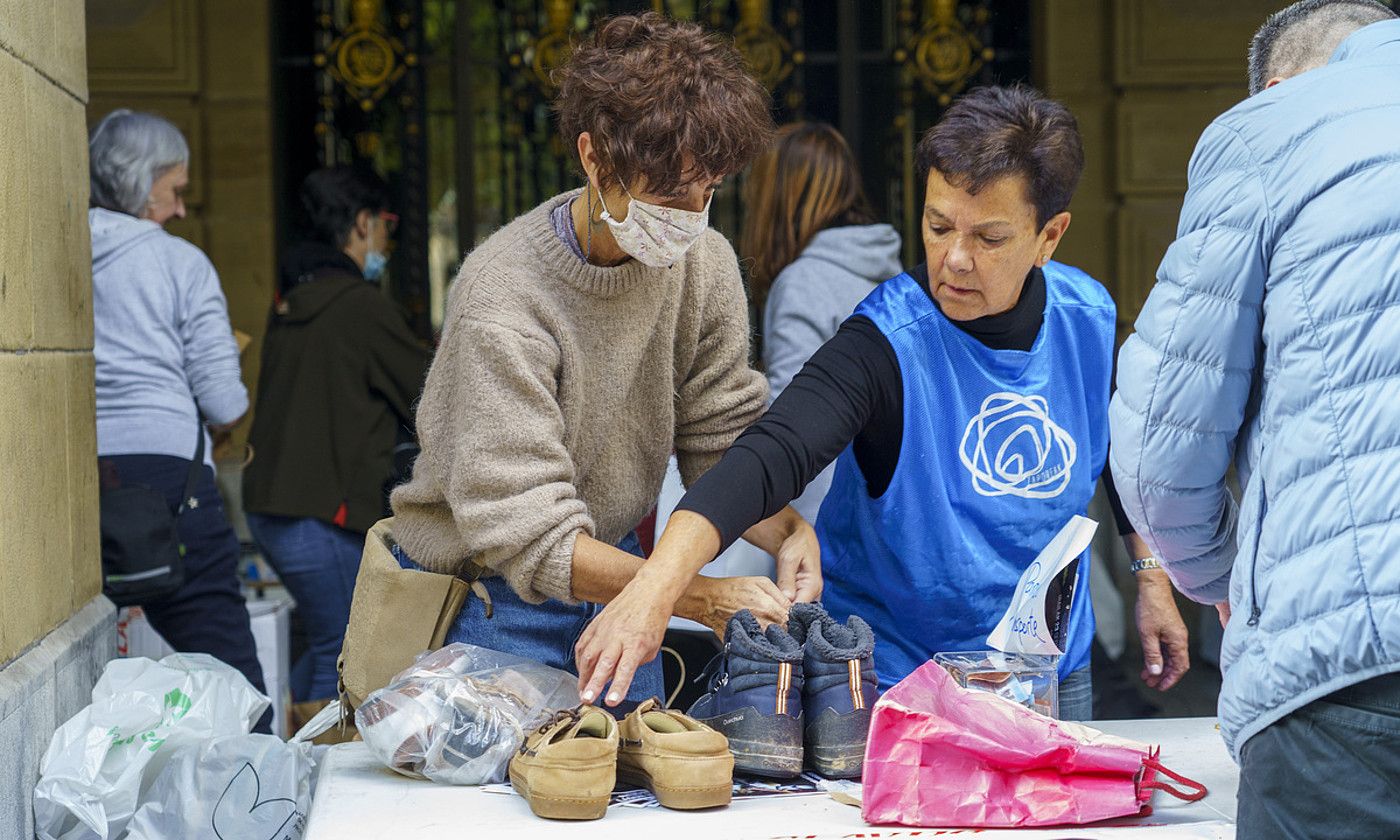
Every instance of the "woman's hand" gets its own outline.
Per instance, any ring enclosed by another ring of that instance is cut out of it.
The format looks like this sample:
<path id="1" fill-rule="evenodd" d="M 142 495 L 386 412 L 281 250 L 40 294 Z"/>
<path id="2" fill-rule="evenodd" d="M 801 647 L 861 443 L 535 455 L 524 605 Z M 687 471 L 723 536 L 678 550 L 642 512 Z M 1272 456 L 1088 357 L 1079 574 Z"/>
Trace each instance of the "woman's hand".
<path id="1" fill-rule="evenodd" d="M 580 696 L 584 703 L 591 703 L 611 681 L 605 704 L 613 707 L 624 699 L 637 669 L 657 656 L 672 613 L 704 624 L 723 638 L 729 619 L 740 610 L 749 609 L 762 624 L 786 623 L 790 602 L 769 579 L 762 577 L 715 578 L 696 576 L 678 601 L 671 602 L 665 587 L 651 582 L 645 574 L 639 573 L 587 627 L 576 645 L 575 658 L 579 671 Z"/>
<path id="2" fill-rule="evenodd" d="M 1231 607 L 1228 600 L 1219 603 L 1215 605 L 1219 618 L 1222 629 L 1227 628 L 1231 617 Z"/>
<path id="3" fill-rule="evenodd" d="M 645 573 L 639 573 L 603 610 L 585 629 L 575 646 L 575 658 L 579 673 L 580 696 L 584 703 L 592 703 L 610 681 L 611 687 L 606 699 L 607 706 L 615 706 L 625 698 L 637 668 L 650 661 L 657 655 L 674 607 L 663 586 L 651 584 Z"/>
<path id="4" fill-rule="evenodd" d="M 784 539 L 775 555 L 778 589 L 792 602 L 814 602 L 820 599 L 823 589 L 819 541 L 812 526 L 798 515 L 792 532 Z"/>
<path id="5" fill-rule="evenodd" d="M 815 601 L 820 598 L 822 590 L 819 543 L 812 526 L 790 506 L 755 525 L 744 534 L 745 540 L 774 556 L 777 562 L 777 579 L 779 588 L 791 601 L 802 602 Z"/>
<path id="6" fill-rule="evenodd" d="M 713 577 L 697 576 L 678 605 L 676 614 L 708 626 L 723 640 L 730 618 L 740 610 L 749 609 L 762 626 L 774 623 L 785 625 L 792 601 L 767 577 Z"/>

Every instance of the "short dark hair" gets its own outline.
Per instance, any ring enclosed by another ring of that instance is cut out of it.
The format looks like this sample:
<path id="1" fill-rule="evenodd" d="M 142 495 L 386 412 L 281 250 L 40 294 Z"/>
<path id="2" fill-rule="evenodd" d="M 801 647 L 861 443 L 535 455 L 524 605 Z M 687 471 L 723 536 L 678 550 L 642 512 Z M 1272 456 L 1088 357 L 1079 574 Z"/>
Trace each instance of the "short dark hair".
<path id="1" fill-rule="evenodd" d="M 643 185 L 649 193 L 673 194 L 698 178 L 726 176 L 738 172 L 769 144 L 774 130 L 769 93 L 751 74 L 734 44 L 692 22 L 673 21 L 655 12 L 607 18 L 580 44 L 554 76 L 560 87 L 554 105 L 566 149 L 575 150 L 580 133 L 590 132 L 601 162 L 600 180 Z"/>
<path id="2" fill-rule="evenodd" d="M 1269 79 L 1280 76 L 1287 78 L 1326 63 L 1343 40 L 1358 29 L 1370 24 L 1397 17 L 1392 10 L 1376 0 L 1301 0 L 1270 16 L 1252 38 L 1249 54 L 1249 91 L 1252 96 L 1263 90 Z"/>
<path id="3" fill-rule="evenodd" d="M 1038 227 L 1043 227 L 1050 218 L 1068 208 L 1084 166 L 1082 143 L 1076 120 L 1066 107 L 1025 85 L 977 87 L 958 99 L 935 125 L 924 134 L 916 149 L 915 157 L 921 180 L 925 180 L 930 171 L 936 170 L 951 184 L 973 194 L 1005 176 L 1022 176 L 1035 209 Z"/>
<path id="4" fill-rule="evenodd" d="M 360 212 L 366 210 L 377 214 L 388 207 L 388 189 L 383 179 L 373 172 L 343 165 L 314 171 L 302 182 L 300 197 L 306 216 L 306 233 L 312 239 L 343 248 Z"/>

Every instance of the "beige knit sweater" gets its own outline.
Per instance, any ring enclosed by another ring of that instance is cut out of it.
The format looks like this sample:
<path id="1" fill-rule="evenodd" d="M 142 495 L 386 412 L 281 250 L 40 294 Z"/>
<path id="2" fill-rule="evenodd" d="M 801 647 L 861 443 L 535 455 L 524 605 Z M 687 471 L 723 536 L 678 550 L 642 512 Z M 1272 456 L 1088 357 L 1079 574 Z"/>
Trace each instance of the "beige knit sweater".
<path id="1" fill-rule="evenodd" d="M 749 328 L 745 296 L 735 255 L 725 237 L 710 229 L 672 268 L 654 269 L 633 260 L 614 268 L 583 264 L 552 231 L 550 210 L 580 193 L 574 191 L 550 200 L 502 228 L 466 257 L 450 296 L 442 339 L 428 375 L 416 417 L 421 451 L 411 480 L 392 493 L 396 541 L 419 565 L 434 571 L 456 572 L 465 557 L 502 575 L 522 598 L 534 604 L 549 598 L 572 601 L 572 552 L 579 533 L 613 544 L 632 530 L 655 503 L 672 450 L 688 485 L 714 464 L 736 436 L 762 413 L 767 397 L 766 379 L 748 366 Z"/>

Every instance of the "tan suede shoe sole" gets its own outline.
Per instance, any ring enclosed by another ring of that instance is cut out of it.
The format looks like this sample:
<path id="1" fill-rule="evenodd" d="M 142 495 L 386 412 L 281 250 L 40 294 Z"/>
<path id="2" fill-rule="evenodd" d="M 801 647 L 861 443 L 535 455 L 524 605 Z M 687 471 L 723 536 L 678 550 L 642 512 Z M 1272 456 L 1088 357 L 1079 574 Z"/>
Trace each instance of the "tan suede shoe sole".
<path id="1" fill-rule="evenodd" d="M 680 811 L 725 806 L 731 801 L 734 763 L 725 736 L 677 711 L 660 709 L 656 699 L 651 699 L 642 704 L 619 724 L 620 745 L 617 768 L 618 779 L 628 783 L 643 786 L 653 791 L 662 806 Z"/>
<path id="2" fill-rule="evenodd" d="M 536 816 L 551 819 L 588 820 L 601 818 L 606 812 L 616 779 L 618 735 L 617 723 L 610 714 L 593 706 L 582 706 L 577 709 L 557 713 L 554 719 L 529 735 L 521 749 L 510 761 L 509 774 L 514 791 L 525 799 Z"/>

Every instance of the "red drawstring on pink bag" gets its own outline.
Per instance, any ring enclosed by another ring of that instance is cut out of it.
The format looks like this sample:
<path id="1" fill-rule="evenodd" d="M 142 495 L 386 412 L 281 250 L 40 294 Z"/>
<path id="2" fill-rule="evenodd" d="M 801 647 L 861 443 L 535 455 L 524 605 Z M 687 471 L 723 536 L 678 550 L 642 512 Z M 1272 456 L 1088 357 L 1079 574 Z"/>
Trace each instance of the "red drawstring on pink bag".
<path id="1" fill-rule="evenodd" d="M 1190 779 L 1167 768 L 1161 764 L 1158 757 L 1161 750 L 1155 748 L 1149 754 L 1143 765 L 1143 772 L 1138 785 L 1139 790 L 1158 790 L 1183 801 L 1196 802 L 1204 799 L 1208 792 L 1206 787 L 1199 782 Z M 1154 777 L 1157 772 L 1190 789 L 1186 792 L 1168 784 L 1156 781 Z"/>
<path id="2" fill-rule="evenodd" d="M 873 711 L 863 777 L 863 815 L 869 823 L 929 827 L 1003 827 L 1084 824 L 1119 817 L 1150 814 L 1150 799 L 1157 790 L 1187 801 L 1198 801 L 1207 794 L 1205 786 L 1163 767 L 1154 748 L 1080 725 L 1052 720 L 995 695 L 960 688 L 942 668 L 930 661 L 885 693 Z M 1159 775 L 1178 783 L 1181 788 L 1158 780 Z"/>

